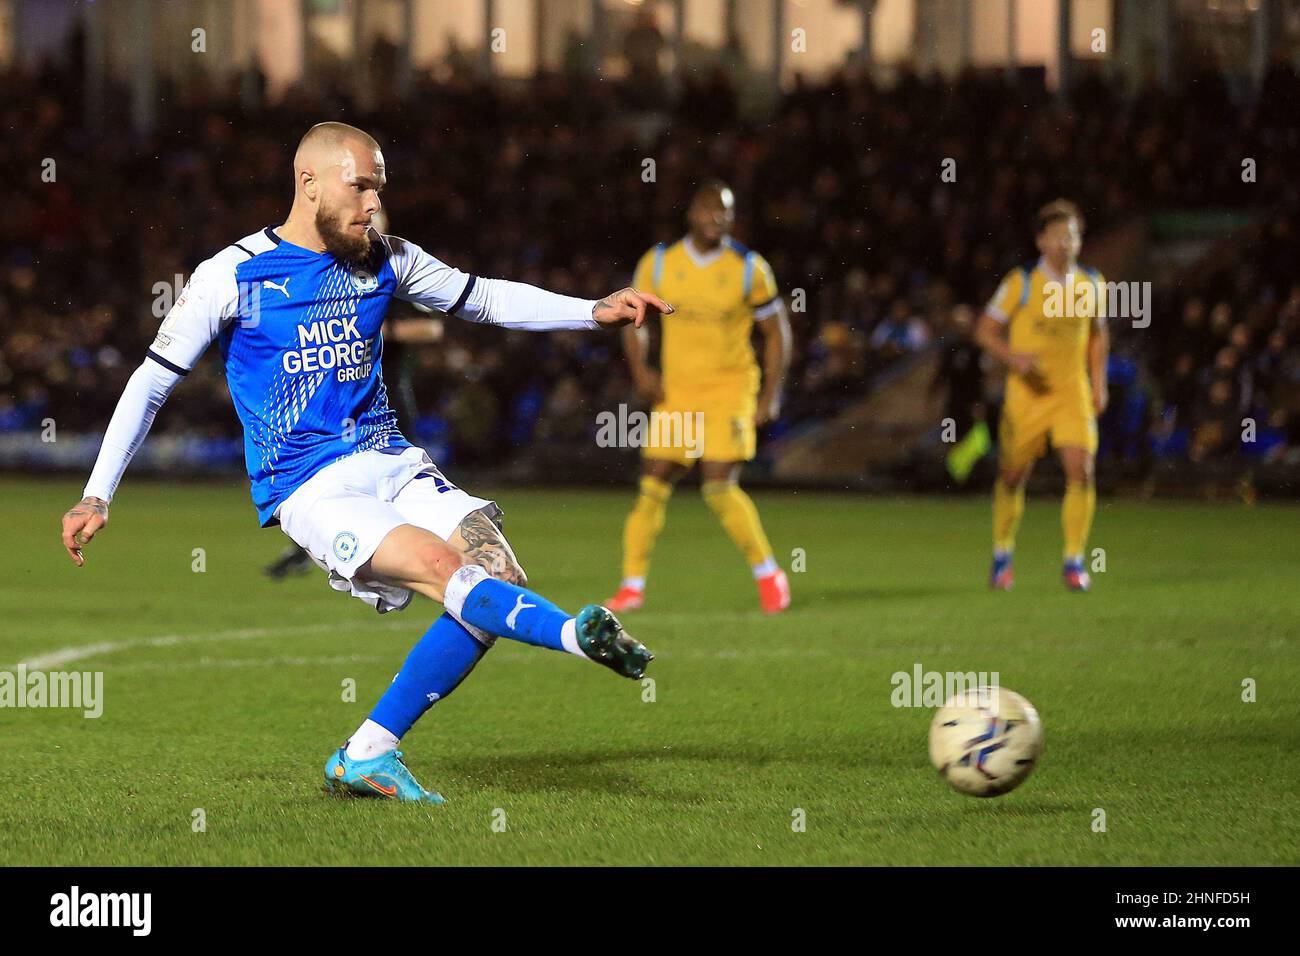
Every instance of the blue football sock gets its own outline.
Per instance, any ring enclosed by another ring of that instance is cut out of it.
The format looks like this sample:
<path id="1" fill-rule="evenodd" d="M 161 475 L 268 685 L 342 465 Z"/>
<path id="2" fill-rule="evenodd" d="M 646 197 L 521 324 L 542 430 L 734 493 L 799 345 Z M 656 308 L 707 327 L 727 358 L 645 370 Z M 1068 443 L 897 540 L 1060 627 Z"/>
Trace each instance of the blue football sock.
<path id="1" fill-rule="evenodd" d="M 444 613 L 431 626 L 411 650 L 397 675 L 368 718 L 400 739 L 433 703 L 449 695 L 469 673 L 488 649 L 450 614 Z"/>
<path id="2" fill-rule="evenodd" d="M 446 589 L 444 603 L 448 610 L 463 622 L 491 634 L 538 646 L 577 653 L 576 646 L 567 647 L 563 641 L 564 625 L 574 617 L 534 592 L 490 577 L 485 570 L 477 566 L 466 566 L 454 573 Z"/>

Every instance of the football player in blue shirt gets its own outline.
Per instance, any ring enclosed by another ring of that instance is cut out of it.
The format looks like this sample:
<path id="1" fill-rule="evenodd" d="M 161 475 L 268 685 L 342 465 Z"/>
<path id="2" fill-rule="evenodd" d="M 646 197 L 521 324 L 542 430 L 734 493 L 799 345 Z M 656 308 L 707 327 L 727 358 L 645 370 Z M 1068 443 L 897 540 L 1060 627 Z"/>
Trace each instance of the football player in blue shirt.
<path id="1" fill-rule="evenodd" d="M 673 308 L 652 294 L 626 288 L 597 301 L 559 295 L 520 283 L 468 275 L 438 260 L 410 241 L 372 230 L 386 176 L 383 155 L 374 139 L 360 129 L 334 122 L 315 125 L 303 138 L 294 157 L 295 195 L 288 219 L 238 240 L 198 266 L 118 402 L 81 501 L 63 516 L 62 541 L 75 565 L 84 565 L 83 549 L 106 524 L 111 497 L 164 400 L 212 342 L 218 343 L 235 408 L 242 423 L 252 495 L 262 527 L 277 525 L 329 575 L 330 586 L 360 598 L 382 613 L 406 608 L 416 591 L 444 605 L 445 612 L 426 630 L 365 722 L 325 764 L 325 786 L 334 792 L 440 804 L 444 798 L 417 783 L 397 749 L 399 741 L 421 715 L 458 686 L 498 636 L 571 653 L 638 680 L 652 656 L 607 609 L 591 604 L 572 616 L 527 587 L 526 577 L 499 526 L 500 508 L 450 483 L 425 452 L 401 435 L 381 376 L 382 324 L 391 299 L 397 298 L 471 321 L 527 330 L 592 329 L 637 324 Z"/>

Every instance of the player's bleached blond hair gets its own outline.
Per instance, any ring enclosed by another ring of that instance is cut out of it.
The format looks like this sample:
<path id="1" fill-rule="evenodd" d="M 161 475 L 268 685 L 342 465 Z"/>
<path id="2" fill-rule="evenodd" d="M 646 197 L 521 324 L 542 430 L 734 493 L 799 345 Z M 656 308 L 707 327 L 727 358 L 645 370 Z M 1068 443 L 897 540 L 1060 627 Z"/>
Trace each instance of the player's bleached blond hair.
<path id="1" fill-rule="evenodd" d="M 1080 232 L 1084 232 L 1085 220 L 1077 204 L 1067 199 L 1059 198 L 1048 203 L 1041 208 L 1036 215 L 1036 235 L 1041 235 L 1043 231 L 1055 222 L 1066 221 L 1072 218 L 1078 222 Z"/>
<path id="2" fill-rule="evenodd" d="M 379 144 L 369 133 L 348 124 L 334 121 L 318 123 L 311 127 L 299 142 L 295 155 L 295 165 L 299 164 L 302 158 L 310 152 L 335 148 L 352 141 L 360 142 L 368 150 L 374 151 L 380 149 Z"/>

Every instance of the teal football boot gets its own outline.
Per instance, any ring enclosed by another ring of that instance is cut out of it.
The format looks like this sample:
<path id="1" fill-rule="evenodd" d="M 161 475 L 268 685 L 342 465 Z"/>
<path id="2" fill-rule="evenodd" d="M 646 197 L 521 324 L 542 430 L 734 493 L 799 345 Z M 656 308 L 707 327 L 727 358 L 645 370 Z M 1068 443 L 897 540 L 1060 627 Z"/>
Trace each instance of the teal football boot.
<path id="1" fill-rule="evenodd" d="M 329 758 L 325 766 L 325 788 L 329 793 L 342 796 L 370 797 L 410 802 L 446 803 L 439 793 L 425 790 L 415 779 L 402 759 L 402 752 L 394 751 L 366 760 L 355 760 L 347 757 L 345 745 Z"/>
<path id="2" fill-rule="evenodd" d="M 622 676 L 634 679 L 641 678 L 649 662 L 654 659 L 654 655 L 641 643 L 626 633 L 616 616 L 607 608 L 597 605 L 587 605 L 576 615 L 576 638 L 579 646 L 590 659 L 610 668 Z"/>

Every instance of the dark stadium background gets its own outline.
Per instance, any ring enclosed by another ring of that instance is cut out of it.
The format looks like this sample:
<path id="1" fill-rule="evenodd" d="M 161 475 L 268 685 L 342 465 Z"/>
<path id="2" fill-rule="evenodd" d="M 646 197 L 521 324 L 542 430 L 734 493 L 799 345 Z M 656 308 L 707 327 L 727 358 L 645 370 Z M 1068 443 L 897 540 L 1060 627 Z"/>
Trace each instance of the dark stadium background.
<path id="1" fill-rule="evenodd" d="M 695 183 L 720 176 L 737 190 L 740 239 L 769 258 L 785 296 L 802 289 L 805 309 L 791 313 L 796 343 L 782 418 L 767 430 L 749 481 L 838 487 L 950 489 L 939 422 L 996 421 L 997 375 L 982 375 L 964 332 L 1007 269 L 1032 258 L 1032 212 L 1057 195 L 1077 200 L 1089 220 L 1083 257 L 1111 278 L 1154 283 L 1152 323 L 1144 330 L 1116 321 L 1098 475 L 1104 490 L 1239 497 L 1295 493 L 1300 472 L 1300 188 L 1300 4 L 1293 0 L 1184 0 L 960 4 L 941 0 L 685 0 L 444 3 L 437 14 L 448 33 L 412 39 L 406 29 L 430 25 L 429 2 L 53 3 L 1 2 L 7 215 L 0 219 L 0 468 L 86 473 L 120 391 L 157 330 L 156 291 L 238 236 L 281 221 L 292 196 L 287 162 L 302 131 L 320 119 L 342 119 L 371 131 L 383 144 L 391 176 L 384 198 L 391 229 L 462 269 L 592 297 L 624 284 L 645 248 L 683 233 L 683 208 Z M 448 320 L 442 342 L 389 356 L 388 375 L 406 375 L 417 407 L 403 427 L 455 475 L 482 474 L 495 481 L 627 481 L 635 470 L 634 453 L 595 447 L 596 413 L 636 400 L 614 335 L 508 333 Z M 131 474 L 239 474 L 242 448 L 217 356 L 209 353 L 160 414 Z M 510 58 L 493 55 L 493 23 L 508 15 Z M 993 465 L 986 457 L 964 487 L 986 489 Z M 300 76 L 284 78 L 283 44 L 301 56 Z M 788 39 L 806 22 L 810 69 Z M 1099 55 L 1088 44 L 1094 20 L 1110 45 Z M 676 31 L 705 23 L 714 43 Z M 194 25 L 205 25 L 205 51 L 192 52 Z M 946 158 L 957 160 L 957 182 L 939 176 Z M 1243 419 L 1255 421 L 1255 441 L 1242 441 Z M 58 441 L 41 440 L 50 419 Z"/>

